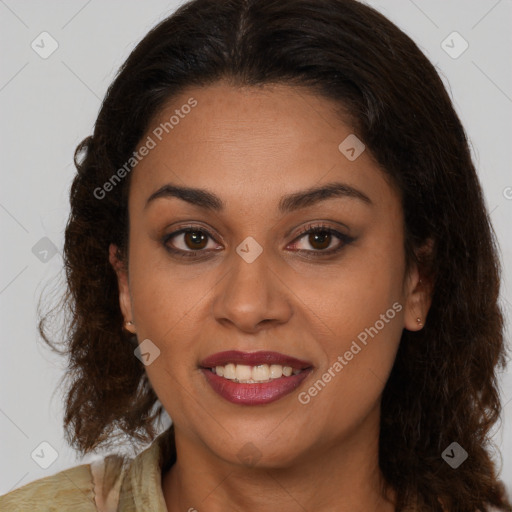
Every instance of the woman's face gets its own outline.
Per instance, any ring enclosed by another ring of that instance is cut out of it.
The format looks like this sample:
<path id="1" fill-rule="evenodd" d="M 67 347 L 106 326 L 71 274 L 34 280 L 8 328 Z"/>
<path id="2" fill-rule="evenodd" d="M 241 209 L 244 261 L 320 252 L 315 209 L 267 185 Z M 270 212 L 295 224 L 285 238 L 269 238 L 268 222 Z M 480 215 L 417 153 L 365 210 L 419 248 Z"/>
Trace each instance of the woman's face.
<path id="1" fill-rule="evenodd" d="M 146 369 L 153 388 L 172 419 L 178 434 L 226 461 L 239 464 L 243 461 L 282 467 L 342 445 L 344 440 L 354 443 L 376 442 L 381 394 L 392 367 L 403 328 L 418 330 L 416 318 L 426 316 L 417 268 L 405 270 L 403 214 L 399 197 L 371 156 L 334 112 L 334 103 L 286 85 L 241 89 L 220 83 L 213 86 L 190 89 L 171 102 L 148 129 L 139 146 L 140 161 L 132 172 L 129 199 L 129 261 L 127 274 L 118 266 L 111 246 L 111 261 L 118 271 L 121 307 L 126 320 L 133 320 L 139 342 L 148 362 Z M 178 198 L 171 187 L 186 187 L 203 191 Z M 192 225 L 191 232 L 171 235 Z M 302 194 L 330 187 L 301 199 Z M 308 229 L 318 227 L 318 233 L 304 234 Z M 233 350 L 242 354 L 218 354 Z"/>

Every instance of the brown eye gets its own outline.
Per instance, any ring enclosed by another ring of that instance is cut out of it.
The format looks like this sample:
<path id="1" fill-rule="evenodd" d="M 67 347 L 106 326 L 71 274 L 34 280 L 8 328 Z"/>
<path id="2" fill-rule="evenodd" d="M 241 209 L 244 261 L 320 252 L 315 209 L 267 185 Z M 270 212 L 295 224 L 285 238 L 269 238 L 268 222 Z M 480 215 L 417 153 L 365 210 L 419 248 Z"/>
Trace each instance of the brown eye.
<path id="1" fill-rule="evenodd" d="M 326 249 L 330 246 L 332 239 L 332 234 L 327 231 L 318 231 L 314 233 L 310 233 L 308 237 L 308 241 L 313 248 L 320 250 Z"/>
<path id="2" fill-rule="evenodd" d="M 315 256 L 328 256 L 341 251 L 347 245 L 354 241 L 354 238 L 341 233 L 330 227 L 322 225 L 309 225 L 300 234 L 292 245 L 297 252 L 304 253 L 309 253 Z M 336 239 L 338 244 L 332 244 Z M 300 247 L 301 244 L 306 247 Z"/>
<path id="3" fill-rule="evenodd" d="M 188 248 L 192 250 L 202 249 L 206 246 L 207 238 L 203 232 L 199 231 L 188 231 L 184 233 L 184 241 Z"/>
<path id="4" fill-rule="evenodd" d="M 170 252 L 179 256 L 190 257 L 194 257 L 202 253 L 208 253 L 208 241 L 214 241 L 213 237 L 205 230 L 190 226 L 165 236 L 162 241 L 165 248 Z M 215 244 L 209 248 L 211 249 L 215 249 Z"/>

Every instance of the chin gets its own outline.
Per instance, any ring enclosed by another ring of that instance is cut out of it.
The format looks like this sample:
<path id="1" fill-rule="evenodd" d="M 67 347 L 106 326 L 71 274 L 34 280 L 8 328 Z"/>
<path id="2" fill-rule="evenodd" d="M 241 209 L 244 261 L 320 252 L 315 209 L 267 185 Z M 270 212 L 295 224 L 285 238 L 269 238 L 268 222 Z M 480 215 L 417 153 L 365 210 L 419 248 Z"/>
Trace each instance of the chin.
<path id="1" fill-rule="evenodd" d="M 262 431 L 255 431 L 253 436 L 246 430 L 245 435 L 229 437 L 222 442 L 216 439 L 210 448 L 215 455 L 230 464 L 238 465 L 247 468 L 271 469 L 286 468 L 296 465 L 297 461 L 302 451 L 308 448 L 298 446 L 296 440 L 291 436 L 266 436 L 263 432 L 271 431 L 271 429 Z"/>

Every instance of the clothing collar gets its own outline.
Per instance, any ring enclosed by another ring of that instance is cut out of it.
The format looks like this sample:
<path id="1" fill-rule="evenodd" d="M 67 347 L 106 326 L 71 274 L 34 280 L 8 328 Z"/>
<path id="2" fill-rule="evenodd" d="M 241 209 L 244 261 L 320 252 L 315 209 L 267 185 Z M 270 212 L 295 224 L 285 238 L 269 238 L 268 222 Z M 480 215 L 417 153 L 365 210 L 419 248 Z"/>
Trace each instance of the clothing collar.
<path id="1" fill-rule="evenodd" d="M 162 475 L 176 462 L 176 452 L 174 434 L 174 427 L 172 426 L 156 437 L 151 445 L 129 462 L 126 468 L 126 474 L 121 488 L 118 512 L 168 512 L 165 502 L 162 489 Z"/>

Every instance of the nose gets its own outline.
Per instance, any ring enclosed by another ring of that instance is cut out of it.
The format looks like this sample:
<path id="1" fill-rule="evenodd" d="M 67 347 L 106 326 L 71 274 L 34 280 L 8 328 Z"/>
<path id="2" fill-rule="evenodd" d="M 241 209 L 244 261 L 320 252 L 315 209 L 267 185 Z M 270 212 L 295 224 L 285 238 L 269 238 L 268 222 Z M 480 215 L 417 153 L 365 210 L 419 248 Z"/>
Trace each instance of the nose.
<path id="1" fill-rule="evenodd" d="M 213 306 L 213 314 L 218 322 L 236 326 L 239 330 L 249 333 L 254 333 L 274 325 L 279 325 L 287 322 L 293 314 L 289 290 L 276 269 L 272 268 L 265 250 L 253 261 L 249 263 L 235 252 L 230 256 L 230 267 L 227 273 L 216 288 Z"/>

